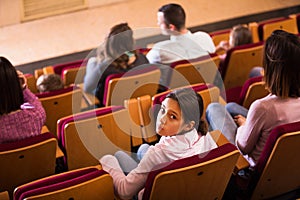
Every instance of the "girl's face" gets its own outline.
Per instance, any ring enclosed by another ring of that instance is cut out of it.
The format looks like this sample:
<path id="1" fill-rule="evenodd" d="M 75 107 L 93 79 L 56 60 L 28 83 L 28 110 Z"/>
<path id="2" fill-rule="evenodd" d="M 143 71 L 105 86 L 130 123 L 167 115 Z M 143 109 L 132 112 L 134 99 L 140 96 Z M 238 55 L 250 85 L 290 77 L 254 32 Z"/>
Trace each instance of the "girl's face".
<path id="1" fill-rule="evenodd" d="M 156 126 L 156 131 L 159 135 L 164 136 L 172 136 L 187 130 L 187 124 L 184 123 L 184 121 L 178 102 L 170 98 L 166 98 L 162 103 L 162 105 L 157 117 Z"/>

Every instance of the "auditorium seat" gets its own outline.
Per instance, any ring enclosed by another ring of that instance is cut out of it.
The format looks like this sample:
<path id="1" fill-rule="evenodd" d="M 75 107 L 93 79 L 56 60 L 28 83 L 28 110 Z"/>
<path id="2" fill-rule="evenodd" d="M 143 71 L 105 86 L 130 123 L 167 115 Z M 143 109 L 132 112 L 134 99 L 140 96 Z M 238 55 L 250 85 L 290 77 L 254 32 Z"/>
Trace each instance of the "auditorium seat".
<path id="1" fill-rule="evenodd" d="M 152 65 L 144 68 L 137 68 L 126 73 L 114 74 L 108 76 L 105 81 L 105 85 L 104 92 L 102 101 L 99 99 L 103 105 L 107 106 L 112 105 L 124 105 L 124 100 L 141 96 L 146 95 L 150 95 L 152 96 L 157 93 L 158 88 L 159 84 L 160 74 L 160 70 L 156 66 Z"/>
<path id="2" fill-rule="evenodd" d="M 18 186 L 14 192 L 14 200 L 21 200 L 25 199 L 38 200 L 65 199 L 71 200 L 74 199 L 87 199 L 94 200 L 92 199 L 107 200 L 114 200 L 114 195 L 113 182 L 112 178 L 108 173 L 103 170 L 90 166 L 92 167 L 88 167 L 70 171 L 50 176 L 27 183 L 23 185 Z"/>
<path id="3" fill-rule="evenodd" d="M 51 132 L 56 135 L 58 133 L 56 132 L 57 126 L 57 122 L 60 118 L 73 114 L 77 113 L 81 111 L 81 105 L 83 97 L 81 89 L 76 87 L 68 87 L 63 89 L 42 93 L 37 93 L 36 96 L 38 97 L 42 104 L 46 112 L 46 123 L 45 123 L 49 130 Z"/>
<path id="4" fill-rule="evenodd" d="M 40 135 L 9 143 L 4 143 L 0 145 L 0 191 L 8 191 L 11 198 L 14 190 L 17 186 L 25 183 L 31 181 L 47 176 L 54 174 L 55 172 L 56 155 L 57 141 L 52 133 L 48 132 Z"/>
<path id="5" fill-rule="evenodd" d="M 280 196 L 300 189 L 299 187 L 300 183 L 300 170 L 299 172 L 300 158 L 299 146 L 300 140 L 300 122 L 296 122 L 276 126 L 270 133 L 260 157 L 257 162 L 256 166 L 252 169 L 249 178 L 239 176 L 235 176 L 235 182 L 244 193 L 239 193 L 239 197 L 243 199 L 254 199 L 252 200 L 261 199 L 282 199 Z M 297 199 L 295 197 L 289 197 L 289 199 Z"/>
<path id="6" fill-rule="evenodd" d="M 264 97 L 268 94 L 269 94 L 268 90 L 265 87 L 265 85 L 262 79 L 263 78 L 262 76 L 258 76 L 258 77 L 249 78 L 244 84 L 245 85 L 226 90 L 226 101 L 229 102 L 234 102 L 245 107 L 245 108 L 249 109 L 249 108 L 253 101 Z"/>
<path id="7" fill-rule="evenodd" d="M 271 34 L 274 30 L 283 30 L 294 34 L 298 34 L 299 33 L 298 30 L 296 18 L 284 17 L 280 17 L 278 18 L 274 18 L 262 21 L 256 22 L 251 22 L 250 28 L 252 29 L 252 35 L 259 38 L 259 41 L 265 41 Z"/>
<path id="8" fill-rule="evenodd" d="M 217 75 L 218 71 L 218 67 L 220 62 L 220 58 L 217 54 L 213 53 L 214 54 L 210 54 L 207 56 L 202 56 L 194 59 L 186 60 L 182 60 L 171 63 L 170 66 L 172 70 L 169 76 L 169 86 L 167 86 L 171 89 L 191 84 L 204 83 L 209 83 L 213 84 Z"/>
<path id="9" fill-rule="evenodd" d="M 31 74 L 28 73 L 23 75 L 26 77 L 27 81 L 27 85 L 29 89 L 32 93 L 37 93 L 38 91 L 37 87 L 36 86 L 36 78 Z"/>
<path id="10" fill-rule="evenodd" d="M 69 170 L 85 167 L 92 165 L 96 165 L 100 162 L 98 160 L 104 155 L 109 154 L 113 154 L 118 150 L 122 150 L 127 152 L 131 152 L 131 124 L 130 124 L 128 111 L 122 106 L 111 106 L 109 107 L 104 107 L 68 116 L 60 119 L 58 123 L 58 139 L 65 154 L 65 163 Z"/>
<path id="11" fill-rule="evenodd" d="M 263 41 L 258 43 L 248 44 L 235 47 L 227 51 L 226 57 L 223 63 L 221 63 L 219 68 L 221 75 L 223 79 L 225 90 L 235 87 L 243 85 L 248 78 L 251 70 L 257 66 L 262 66 L 263 52 Z"/>
<path id="12" fill-rule="evenodd" d="M 155 167 L 149 174 L 145 186 L 142 200 L 161 200 L 168 199 L 177 200 L 185 199 L 189 200 L 200 199 L 221 199 L 233 172 L 237 161 L 240 154 L 236 147 L 230 143 L 226 143 L 219 146 L 211 151 L 192 156 L 192 157 L 185 158 L 169 163 L 163 163 L 160 165 Z"/>

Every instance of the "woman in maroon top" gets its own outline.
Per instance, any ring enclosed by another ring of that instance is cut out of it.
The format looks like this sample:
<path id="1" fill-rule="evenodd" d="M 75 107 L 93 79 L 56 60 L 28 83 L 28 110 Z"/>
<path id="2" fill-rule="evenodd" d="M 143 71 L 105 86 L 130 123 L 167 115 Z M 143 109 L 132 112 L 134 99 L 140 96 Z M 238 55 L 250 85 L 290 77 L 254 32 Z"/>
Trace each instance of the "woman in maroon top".
<path id="1" fill-rule="evenodd" d="M 40 134 L 46 119 L 46 115 L 41 103 L 38 99 L 27 87 L 27 82 L 25 77 L 22 72 L 16 70 L 10 62 L 10 61 L 3 57 L 0 57 L 0 124 L 0 143 L 10 142 L 19 140 Z"/>

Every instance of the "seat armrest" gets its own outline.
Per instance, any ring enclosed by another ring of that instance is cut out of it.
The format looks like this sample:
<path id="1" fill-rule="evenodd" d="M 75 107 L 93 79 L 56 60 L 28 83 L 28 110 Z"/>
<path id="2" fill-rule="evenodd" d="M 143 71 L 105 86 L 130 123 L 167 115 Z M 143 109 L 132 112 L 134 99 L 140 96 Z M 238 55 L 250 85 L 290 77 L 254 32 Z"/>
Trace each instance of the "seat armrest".
<path id="1" fill-rule="evenodd" d="M 221 146 L 229 142 L 226 137 L 222 134 L 220 130 L 213 130 L 215 131 L 211 131 L 210 134 L 211 136 L 217 144 L 219 146 Z M 248 168 L 250 165 L 246 159 L 244 158 L 242 154 L 240 154 L 234 169 L 234 174 L 235 174 L 239 171 L 243 169 Z"/>

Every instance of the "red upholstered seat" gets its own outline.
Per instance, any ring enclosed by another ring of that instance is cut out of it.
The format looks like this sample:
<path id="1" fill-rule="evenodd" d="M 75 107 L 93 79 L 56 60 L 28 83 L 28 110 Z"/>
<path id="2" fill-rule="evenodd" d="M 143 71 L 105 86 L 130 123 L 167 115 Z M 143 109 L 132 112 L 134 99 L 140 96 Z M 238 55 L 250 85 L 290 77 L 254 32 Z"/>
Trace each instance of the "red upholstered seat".
<path id="1" fill-rule="evenodd" d="M 274 128 L 270 133 L 260 157 L 257 162 L 256 166 L 251 171 L 252 176 L 248 179 L 238 176 L 235 179 L 238 185 L 244 192 L 242 198 L 261 199 L 259 198 L 268 199 L 279 196 L 299 189 L 300 181 L 300 173 L 299 169 L 300 161 L 300 152 L 299 148 L 300 138 L 300 121 L 297 122 L 280 125 Z"/>
<path id="2" fill-rule="evenodd" d="M 82 168 L 84 169 L 75 170 L 51 176 L 31 182 L 27 184 L 17 187 L 14 193 L 14 200 L 21 200 L 27 198 L 34 197 L 38 199 L 49 198 L 55 199 L 60 198 L 68 199 L 87 198 L 108 198 L 113 199 L 114 196 L 113 191 L 113 186 L 112 179 L 106 171 L 100 170 L 95 167 Z"/>
<path id="3" fill-rule="evenodd" d="M 14 190 L 17 186 L 25 183 L 31 181 L 47 176 L 51 175 L 55 173 L 57 140 L 52 133 L 47 132 L 36 136 L 20 140 L 15 142 L 5 143 L 0 145 L 0 160 L 1 164 L 0 171 L 0 191 L 8 191 L 11 197 Z"/>
<path id="4" fill-rule="evenodd" d="M 239 152 L 234 145 L 227 143 L 217 148 L 205 153 L 182 159 L 169 163 L 164 163 L 156 167 L 149 174 L 146 182 L 143 196 L 143 200 L 154 199 L 222 199 L 223 194 L 233 171 L 236 162 L 239 155 Z M 172 179 L 172 176 L 180 176 L 180 178 L 176 180 Z M 223 165 L 222 170 L 217 168 Z M 222 173 L 221 177 L 216 173 Z"/>
<path id="5" fill-rule="evenodd" d="M 232 88 L 226 90 L 226 101 L 229 102 L 234 102 L 247 108 L 249 108 L 252 102 L 257 99 L 261 98 L 265 96 L 269 93 L 267 89 L 265 88 L 264 83 L 262 80 L 263 76 L 259 76 L 257 77 L 249 78 L 244 84 L 242 87 L 240 86 Z"/>
<path id="6" fill-rule="evenodd" d="M 53 69 L 56 74 L 63 76 L 63 70 L 65 70 L 71 68 L 76 68 L 81 66 L 86 65 L 86 61 L 81 59 L 81 60 L 72 61 L 72 62 L 63 63 L 55 65 L 53 65 Z"/>

